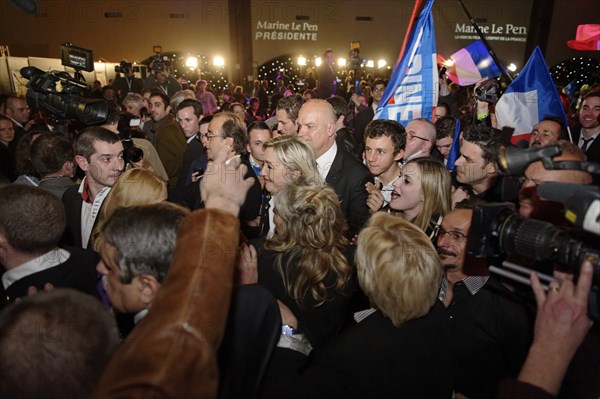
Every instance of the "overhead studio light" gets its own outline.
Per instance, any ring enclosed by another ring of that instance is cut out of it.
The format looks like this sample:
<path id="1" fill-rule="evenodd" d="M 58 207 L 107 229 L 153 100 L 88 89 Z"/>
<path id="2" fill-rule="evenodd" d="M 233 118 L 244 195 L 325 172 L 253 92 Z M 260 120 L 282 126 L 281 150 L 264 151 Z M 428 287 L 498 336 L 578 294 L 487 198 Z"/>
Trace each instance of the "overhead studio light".
<path id="1" fill-rule="evenodd" d="M 197 57 L 196 57 L 191 56 L 186 59 L 186 63 L 185 64 L 187 68 L 193 69 L 197 68 L 198 64 L 198 60 Z"/>
<path id="2" fill-rule="evenodd" d="M 317 67 L 321 65 L 322 64 L 322 60 L 321 57 L 316 57 L 315 60 L 315 64 Z"/>
<path id="3" fill-rule="evenodd" d="M 378 59 L 377 66 L 378 68 L 382 68 L 387 65 L 387 64 L 386 60 L 382 59 L 380 59 L 379 61 Z"/>
<path id="4" fill-rule="evenodd" d="M 338 66 L 343 67 L 346 65 L 346 59 L 344 58 L 339 58 L 337 61 Z"/>
<path id="5" fill-rule="evenodd" d="M 303 66 L 305 66 L 307 62 L 306 58 L 301 55 L 300 55 L 297 60 L 298 65 Z"/>
<path id="6" fill-rule="evenodd" d="M 223 57 L 221 56 L 216 56 L 213 58 L 213 62 L 214 66 L 220 67 L 224 66 L 225 62 Z"/>

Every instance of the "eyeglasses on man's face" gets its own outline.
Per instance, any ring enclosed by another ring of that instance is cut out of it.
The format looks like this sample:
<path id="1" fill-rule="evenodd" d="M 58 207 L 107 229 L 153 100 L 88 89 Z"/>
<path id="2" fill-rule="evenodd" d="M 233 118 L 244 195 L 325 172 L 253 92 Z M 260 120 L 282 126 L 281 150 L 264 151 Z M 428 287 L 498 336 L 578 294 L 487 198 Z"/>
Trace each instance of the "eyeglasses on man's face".
<path id="1" fill-rule="evenodd" d="M 448 235 L 452 240 L 457 241 L 461 241 L 468 237 L 468 236 L 464 234 L 461 232 L 453 230 L 451 231 L 445 231 L 443 228 L 439 227 L 437 233 L 438 238 L 440 238 L 445 235 Z"/>
<path id="2" fill-rule="evenodd" d="M 198 133 L 198 136 L 200 140 L 205 140 L 203 139 L 209 140 L 215 137 L 219 137 L 219 135 L 218 134 L 208 133 Z"/>
<path id="3" fill-rule="evenodd" d="M 408 138 L 409 140 L 418 139 L 425 141 L 429 141 L 429 139 L 419 136 L 414 132 L 410 131 L 412 132 L 407 132 Z"/>

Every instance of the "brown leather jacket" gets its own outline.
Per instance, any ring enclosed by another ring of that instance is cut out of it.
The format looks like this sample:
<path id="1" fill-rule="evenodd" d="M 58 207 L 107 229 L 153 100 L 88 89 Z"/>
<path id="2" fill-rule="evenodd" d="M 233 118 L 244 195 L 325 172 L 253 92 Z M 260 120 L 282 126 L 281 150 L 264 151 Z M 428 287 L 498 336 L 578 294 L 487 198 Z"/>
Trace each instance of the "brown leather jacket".
<path id="1" fill-rule="evenodd" d="M 193 213 L 181 223 L 171 269 L 149 313 L 132 332 L 117 351 L 104 372 L 92 398 L 112 398 L 216 398 L 218 386 L 218 368 L 215 354 L 222 340 L 228 312 L 233 276 L 233 267 L 237 253 L 239 234 L 239 220 L 232 215 L 218 210 L 204 209 Z"/>

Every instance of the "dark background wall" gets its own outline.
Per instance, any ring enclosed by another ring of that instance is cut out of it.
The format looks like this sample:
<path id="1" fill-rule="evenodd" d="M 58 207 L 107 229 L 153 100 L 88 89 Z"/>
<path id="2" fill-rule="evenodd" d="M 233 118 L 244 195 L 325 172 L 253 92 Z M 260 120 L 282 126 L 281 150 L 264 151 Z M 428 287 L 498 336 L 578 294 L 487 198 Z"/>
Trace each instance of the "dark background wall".
<path id="1" fill-rule="evenodd" d="M 413 0 L 374 0 L 370 1 L 334 0 L 279 1 L 275 0 L 148 0 L 112 1 L 38 0 L 38 14 L 27 15 L 10 1 L 0 0 L 0 44 L 8 45 L 12 56 L 58 57 L 59 44 L 66 41 L 94 50 L 96 60 L 118 61 L 124 58 L 140 61 L 152 54 L 152 45 L 161 45 L 164 50 L 183 51 L 210 56 L 222 54 L 232 75 L 247 75 L 253 66 L 284 53 L 302 54 L 307 57 L 322 53 L 325 48 L 332 48 L 340 56 L 347 56 L 351 40 L 361 40 L 362 56 L 376 60 L 384 57 L 390 64 L 397 57 L 414 4 Z M 512 35 L 513 39 L 490 41 L 499 57 L 506 63 L 512 62 L 522 67 L 532 45 L 544 42 L 549 66 L 569 57 L 599 54 L 577 52 L 567 48 L 566 41 L 575 38 L 576 25 L 583 23 L 600 23 L 600 0 L 465 0 L 467 7 L 482 26 L 494 24 L 499 27 L 513 26 L 524 27 L 525 31 Z M 438 52 L 447 56 L 474 40 L 457 33 L 457 25 L 470 24 L 456 0 L 437 0 L 434 7 L 435 24 Z M 294 22 L 316 26 L 317 41 L 282 40 L 272 41 L 256 40 L 257 25 L 259 21 L 290 23 Z M 533 38 L 526 44 L 527 35 Z"/>

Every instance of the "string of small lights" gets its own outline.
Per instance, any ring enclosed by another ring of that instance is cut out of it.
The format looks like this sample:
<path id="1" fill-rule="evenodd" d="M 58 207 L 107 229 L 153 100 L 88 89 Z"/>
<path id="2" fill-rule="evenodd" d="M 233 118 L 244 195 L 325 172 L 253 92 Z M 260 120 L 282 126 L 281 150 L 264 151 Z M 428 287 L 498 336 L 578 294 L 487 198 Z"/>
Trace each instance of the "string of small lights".
<path id="1" fill-rule="evenodd" d="M 600 60 L 598 59 L 583 56 L 581 57 L 575 57 L 561 62 L 551 68 L 550 71 L 552 77 L 557 85 L 566 86 L 574 82 L 574 87 L 578 90 L 585 84 L 591 85 L 600 83 Z"/>

